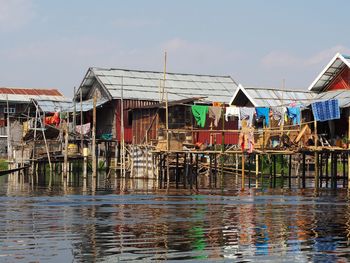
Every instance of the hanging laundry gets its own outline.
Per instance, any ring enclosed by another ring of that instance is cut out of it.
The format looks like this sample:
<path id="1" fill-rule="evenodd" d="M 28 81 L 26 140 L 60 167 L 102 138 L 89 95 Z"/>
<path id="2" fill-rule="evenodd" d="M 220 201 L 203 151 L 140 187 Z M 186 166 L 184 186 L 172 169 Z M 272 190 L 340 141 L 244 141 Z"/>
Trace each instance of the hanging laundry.
<path id="1" fill-rule="evenodd" d="M 258 118 L 263 117 L 265 120 L 265 124 L 267 128 L 269 125 L 269 115 L 270 109 L 266 107 L 257 107 L 256 109 L 255 107 L 256 113 Z"/>
<path id="2" fill-rule="evenodd" d="M 245 147 L 245 138 L 246 140 L 245 135 L 242 131 L 239 135 L 239 139 L 238 144 L 239 145 L 241 146 L 241 150 L 244 151 Z"/>
<path id="3" fill-rule="evenodd" d="M 300 107 L 288 107 L 287 110 L 287 114 L 290 119 L 292 119 L 293 123 L 293 125 L 297 125 L 296 124 L 300 125 L 301 121 L 300 111 Z"/>
<path id="4" fill-rule="evenodd" d="M 252 126 L 252 125 L 255 112 L 255 108 L 249 107 L 242 107 L 241 109 L 240 107 L 240 111 L 239 124 L 238 125 L 240 129 L 242 126 L 241 122 L 242 120 L 246 120 L 249 128 L 250 127 Z"/>
<path id="5" fill-rule="evenodd" d="M 220 121 L 222 112 L 222 108 L 220 107 L 209 106 L 209 111 L 208 109 L 209 114 L 209 118 L 210 118 L 214 119 L 214 123 L 215 127 L 217 127 L 219 122 Z"/>
<path id="6" fill-rule="evenodd" d="M 89 133 L 90 131 L 90 123 L 88 123 L 81 125 L 77 125 L 75 128 L 76 132 L 80 134 L 85 135 Z"/>
<path id="7" fill-rule="evenodd" d="M 53 116 L 49 116 L 44 118 L 44 124 L 47 125 L 54 125 L 58 126 L 60 122 L 60 114 L 59 112 L 55 112 Z"/>
<path id="8" fill-rule="evenodd" d="M 222 107 L 223 105 L 223 103 L 219 102 L 213 102 L 213 106 L 216 107 Z"/>
<path id="9" fill-rule="evenodd" d="M 206 120 L 206 116 L 208 112 L 208 106 L 200 105 L 192 105 L 191 107 L 192 113 L 196 121 L 197 125 L 203 128 L 205 125 Z"/>
<path id="10" fill-rule="evenodd" d="M 314 117 L 316 121 L 325 121 L 329 120 L 340 119 L 340 113 L 339 104 L 337 99 L 333 99 L 331 100 L 316 102 L 315 102 L 311 104 Z"/>
<path id="11" fill-rule="evenodd" d="M 254 134 L 253 129 L 250 129 L 249 133 L 248 134 L 248 153 L 252 153 L 254 149 L 255 142 L 254 141 Z"/>
<path id="12" fill-rule="evenodd" d="M 278 121 L 278 125 L 283 125 L 284 123 L 284 118 L 286 110 L 286 108 L 284 107 L 276 107 L 271 109 L 272 111 L 272 118 L 276 121 Z"/>
<path id="13" fill-rule="evenodd" d="M 229 117 L 238 117 L 238 119 L 240 115 L 240 111 L 238 107 L 234 106 L 231 106 L 226 108 L 225 119 L 227 121 L 229 121 Z"/>

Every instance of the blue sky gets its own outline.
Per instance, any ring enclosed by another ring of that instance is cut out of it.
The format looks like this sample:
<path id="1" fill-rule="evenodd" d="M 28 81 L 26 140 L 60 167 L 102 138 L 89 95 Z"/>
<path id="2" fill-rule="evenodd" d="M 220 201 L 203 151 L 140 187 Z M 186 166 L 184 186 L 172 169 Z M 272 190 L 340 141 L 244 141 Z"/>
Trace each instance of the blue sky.
<path id="1" fill-rule="evenodd" d="M 59 1 L 37 0 L 0 0 L 0 86 L 25 87 L 58 88 L 67 96 L 72 96 L 74 86 L 78 87 L 89 66 L 138 69 L 162 71 L 164 50 L 168 52 L 168 70 L 172 72 L 229 75 L 236 81 L 245 85 L 280 87 L 284 78 L 288 89 L 306 89 L 320 71 L 337 52 L 350 54 L 350 30 L 347 19 L 350 1 L 300 1 L 259 1 L 189 0 L 165 1 L 151 0 L 143 1 L 129 0 L 125 1 L 111 0 L 94 1 L 90 0 Z"/>

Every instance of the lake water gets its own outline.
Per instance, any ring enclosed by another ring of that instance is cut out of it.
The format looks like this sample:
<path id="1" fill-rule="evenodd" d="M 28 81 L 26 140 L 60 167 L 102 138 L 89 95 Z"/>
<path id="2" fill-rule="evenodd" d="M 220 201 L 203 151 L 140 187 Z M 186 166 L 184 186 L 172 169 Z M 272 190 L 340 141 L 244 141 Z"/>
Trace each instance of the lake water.
<path id="1" fill-rule="evenodd" d="M 32 186 L 27 183 L 14 182 L 6 176 L 0 179 L 0 262 L 146 262 L 151 261 L 228 262 L 347 262 L 350 258 L 350 215 L 349 194 L 346 189 L 314 191 L 310 189 L 305 190 L 287 189 L 262 190 L 256 189 L 237 190 L 229 177 L 224 179 L 228 182 L 225 190 L 201 189 L 197 191 L 183 190 L 157 190 L 152 182 L 136 181 L 130 182 L 127 191 L 121 191 L 118 182 L 108 187 L 100 187 L 97 191 L 85 190 L 81 187 L 64 187 Z"/>

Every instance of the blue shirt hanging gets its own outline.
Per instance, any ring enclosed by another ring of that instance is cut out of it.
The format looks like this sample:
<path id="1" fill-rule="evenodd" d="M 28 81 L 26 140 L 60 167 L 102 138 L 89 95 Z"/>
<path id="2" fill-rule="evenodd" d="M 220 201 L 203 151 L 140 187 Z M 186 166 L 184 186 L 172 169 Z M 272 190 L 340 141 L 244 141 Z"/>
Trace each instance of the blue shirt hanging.
<path id="1" fill-rule="evenodd" d="M 270 109 L 266 107 L 257 107 L 255 108 L 256 112 L 258 118 L 263 117 L 264 117 L 266 126 L 269 127 L 269 115 Z"/>
<path id="2" fill-rule="evenodd" d="M 287 114 L 290 119 L 292 119 L 293 123 L 293 125 L 297 125 L 296 124 L 300 125 L 301 121 L 300 107 L 288 107 L 287 110 Z"/>

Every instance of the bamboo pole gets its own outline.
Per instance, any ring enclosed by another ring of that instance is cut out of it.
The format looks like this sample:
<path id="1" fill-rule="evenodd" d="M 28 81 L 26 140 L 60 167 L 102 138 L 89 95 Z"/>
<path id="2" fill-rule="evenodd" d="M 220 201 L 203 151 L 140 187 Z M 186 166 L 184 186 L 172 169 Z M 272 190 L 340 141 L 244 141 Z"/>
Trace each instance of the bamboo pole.
<path id="1" fill-rule="evenodd" d="M 317 151 L 318 141 L 317 125 L 317 121 L 315 120 L 314 119 L 314 124 L 315 142 L 315 151 L 314 155 L 315 161 L 315 189 L 318 189 L 319 185 L 319 160 Z"/>
<path id="2" fill-rule="evenodd" d="M 167 152 L 166 157 L 167 185 L 167 189 L 169 189 L 170 183 L 170 178 L 169 159 L 170 142 L 169 137 L 169 116 L 168 93 L 169 92 L 165 91 L 166 75 L 167 56 L 167 52 L 165 52 L 164 57 L 164 66 L 163 81 L 162 92 L 163 96 L 162 97 L 164 96 L 164 92 L 166 93 L 165 97 L 166 113 L 166 148 Z"/>
<path id="3" fill-rule="evenodd" d="M 8 95 L 6 95 L 7 112 L 7 148 L 8 160 L 9 162 L 12 161 L 12 147 L 10 131 L 10 117 L 9 104 Z"/>
<path id="4" fill-rule="evenodd" d="M 348 145 L 348 149 L 350 149 L 350 109 L 348 113 L 349 114 L 348 119 L 348 143 L 347 141 Z M 350 155 L 348 152 L 348 189 L 350 189 Z"/>
<path id="5" fill-rule="evenodd" d="M 96 148 L 96 110 L 97 96 L 96 91 L 93 97 L 93 115 L 92 134 L 92 174 L 93 178 L 96 178 L 97 176 L 97 167 Z"/>
<path id="6" fill-rule="evenodd" d="M 68 170 L 68 146 L 69 128 L 68 129 L 69 121 L 69 115 L 68 115 L 66 124 L 65 129 L 65 140 L 64 157 L 64 167 L 63 176 L 63 180 L 64 182 L 67 178 Z"/>
<path id="7" fill-rule="evenodd" d="M 76 132 L 76 101 L 74 98 L 73 103 L 73 127 L 74 139 L 76 138 L 76 134 L 75 136 Z M 74 87 L 74 96 L 76 92 L 76 87 Z"/>
<path id="8" fill-rule="evenodd" d="M 83 123 L 83 114 L 82 99 L 82 88 L 80 88 L 80 124 L 82 127 Z M 81 127 L 80 138 L 81 149 L 83 152 L 84 145 L 83 140 L 83 136 L 82 129 Z"/>
<path id="9" fill-rule="evenodd" d="M 258 179 L 259 173 L 259 155 L 257 154 L 255 154 L 255 162 L 256 168 L 255 166 L 256 170 L 255 168 L 256 183 L 256 188 L 260 187 L 259 186 L 259 179 L 258 181 L 259 177 Z"/>
<path id="10" fill-rule="evenodd" d="M 241 189 L 244 190 L 245 186 L 245 160 L 244 151 L 242 151 L 242 169 L 241 167 L 242 171 L 242 176 L 241 185 Z"/>
<path id="11" fill-rule="evenodd" d="M 121 131 L 120 129 L 121 145 L 121 170 L 122 178 L 125 178 L 126 173 L 125 172 L 125 147 L 124 128 L 124 111 L 123 102 L 124 104 L 123 95 L 123 77 L 122 75 L 121 82 L 121 95 L 120 108 L 121 114 L 120 112 Z"/>

